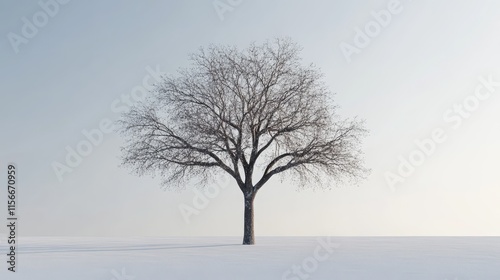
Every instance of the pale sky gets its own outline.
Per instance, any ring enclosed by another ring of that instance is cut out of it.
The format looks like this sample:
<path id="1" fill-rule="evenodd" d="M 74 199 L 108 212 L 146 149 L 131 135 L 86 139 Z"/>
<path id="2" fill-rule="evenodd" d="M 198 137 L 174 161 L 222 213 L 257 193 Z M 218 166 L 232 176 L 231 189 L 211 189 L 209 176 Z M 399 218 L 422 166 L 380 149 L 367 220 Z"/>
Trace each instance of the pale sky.
<path id="1" fill-rule="evenodd" d="M 174 73 L 180 67 L 188 66 L 188 54 L 210 44 L 230 44 L 243 48 L 254 41 L 258 43 L 279 36 L 288 36 L 302 46 L 304 63 L 314 63 L 322 70 L 343 116 L 364 118 L 370 133 L 364 143 L 366 166 L 372 169 L 371 175 L 357 186 L 345 184 L 328 191 L 299 191 L 287 181 L 272 180 L 256 195 L 255 236 L 279 235 L 500 235 L 500 171 L 500 83 L 500 2 L 496 1 L 367 1 L 229 0 L 211 1 L 70 1 L 65 4 L 43 8 L 37 1 L 3 1 L 0 5 L 1 114 L 0 175 L 5 183 L 7 162 L 15 162 L 19 170 L 19 197 L 18 203 L 20 236 L 206 236 L 210 235 L 239 236 L 243 234 L 243 197 L 236 184 L 222 179 L 218 193 L 186 221 L 179 208 L 193 207 L 193 185 L 180 192 L 162 191 L 159 178 L 137 177 L 119 166 L 121 139 L 115 132 L 103 133 L 102 141 L 94 141 L 91 151 L 59 178 L 54 170 L 54 162 L 67 165 L 67 147 L 75 149 L 88 138 L 81 132 L 98 129 L 101 122 L 117 120 L 145 79 L 157 68 L 166 73 Z M 434 133 L 440 134 L 434 148 L 422 158 L 415 141 L 430 139 Z M 397 172 L 403 158 L 408 159 L 411 154 L 419 165 L 402 176 Z M 0 209 L 6 209 L 6 192 L 4 186 L 0 190 Z M 386 178 L 388 172 L 401 178 L 392 188 Z M 218 13 L 213 3 L 233 6 Z M 372 32 L 368 42 L 357 30 Z M 353 53 L 344 56 L 341 46 L 348 46 Z M 5 222 L 6 211 L 1 210 L 0 219 Z M 5 236 L 6 228 L 0 226 L 0 235 Z"/>

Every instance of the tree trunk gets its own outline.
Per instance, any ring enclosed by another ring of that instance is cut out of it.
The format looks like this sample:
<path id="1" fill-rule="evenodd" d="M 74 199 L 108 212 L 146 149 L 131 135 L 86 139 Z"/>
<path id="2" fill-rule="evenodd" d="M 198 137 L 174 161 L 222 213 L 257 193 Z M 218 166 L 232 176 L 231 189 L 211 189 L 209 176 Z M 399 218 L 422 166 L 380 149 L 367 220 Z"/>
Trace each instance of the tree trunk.
<path id="1" fill-rule="evenodd" d="M 254 194 L 247 194 L 249 195 L 244 195 L 245 199 L 244 221 L 244 230 L 243 245 L 251 245 L 255 244 L 254 229 L 254 219 L 253 204 L 255 196 Z"/>

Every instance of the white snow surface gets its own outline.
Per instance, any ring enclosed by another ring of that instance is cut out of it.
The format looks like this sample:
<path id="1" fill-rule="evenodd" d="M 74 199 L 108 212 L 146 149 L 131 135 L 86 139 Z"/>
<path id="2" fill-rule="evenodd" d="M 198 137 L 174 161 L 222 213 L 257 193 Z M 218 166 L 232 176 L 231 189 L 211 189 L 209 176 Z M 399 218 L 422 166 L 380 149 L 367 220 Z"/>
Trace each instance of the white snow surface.
<path id="1" fill-rule="evenodd" d="M 255 279 L 283 279 L 298 280 L 309 279 L 410 280 L 414 279 L 425 280 L 500 280 L 500 237 L 258 237 L 256 246 L 241 246 L 241 237 L 221 237 L 109 238 L 41 237 L 19 238 L 15 273 L 9 272 L 5 261 L 0 265 L 0 279 L 53 280 L 133 280 L 180 279 L 232 279 L 236 280 Z M 2 260 L 6 260 L 7 248 L 6 240 L 2 239 L 0 245 Z"/>

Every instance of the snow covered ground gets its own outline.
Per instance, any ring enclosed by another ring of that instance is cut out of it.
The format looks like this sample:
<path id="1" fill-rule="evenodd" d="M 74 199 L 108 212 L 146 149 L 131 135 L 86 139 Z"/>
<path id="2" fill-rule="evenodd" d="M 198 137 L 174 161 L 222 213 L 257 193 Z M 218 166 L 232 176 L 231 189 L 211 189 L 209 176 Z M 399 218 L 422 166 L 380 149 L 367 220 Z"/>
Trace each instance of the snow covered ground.
<path id="1" fill-rule="evenodd" d="M 291 279 L 295 280 L 318 279 L 409 280 L 413 279 L 426 280 L 500 280 L 500 237 L 257 237 L 258 244 L 254 246 L 240 246 L 241 237 L 171 238 L 40 238 L 19 239 L 17 273 L 8 272 L 5 260 L 0 266 L 0 279 L 53 280 L 100 280 L 210 279 Z M 2 259 L 6 259 L 7 247 L 3 238 L 0 244 Z"/>

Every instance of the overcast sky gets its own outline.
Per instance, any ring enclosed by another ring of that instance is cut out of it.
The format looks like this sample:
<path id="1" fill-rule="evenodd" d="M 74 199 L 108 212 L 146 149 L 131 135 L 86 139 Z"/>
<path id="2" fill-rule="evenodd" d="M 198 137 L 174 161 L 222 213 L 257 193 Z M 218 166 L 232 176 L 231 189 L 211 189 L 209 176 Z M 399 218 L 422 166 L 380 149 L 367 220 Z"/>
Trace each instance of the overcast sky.
<path id="1" fill-rule="evenodd" d="M 256 200 L 255 235 L 500 235 L 500 176 L 498 160 L 500 156 L 500 83 L 500 1 L 374 1 L 237 0 L 205 1 L 71 1 L 67 3 L 41 0 L 42 6 L 36 1 L 3 1 L 0 5 L 1 116 L 0 171 L 4 183 L 8 161 L 16 163 L 19 170 L 19 236 L 130 236 L 241 235 L 243 231 L 243 198 L 237 186 L 229 180 L 221 180 L 212 191 L 219 191 L 203 204 L 191 186 L 180 192 L 162 191 L 159 178 L 137 177 L 119 166 L 121 139 L 116 133 L 109 131 L 108 121 L 116 121 L 142 91 L 141 87 L 153 84 L 159 72 L 172 73 L 188 64 L 188 54 L 210 44 L 228 44 L 243 48 L 253 41 L 260 43 L 278 36 L 289 36 L 302 46 L 304 63 L 314 63 L 322 70 L 343 116 L 364 118 L 370 133 L 364 144 L 366 164 L 372 171 L 370 177 L 356 186 L 345 184 L 328 191 L 301 191 L 286 181 L 273 180 L 259 192 Z M 1 187 L 0 208 L 5 209 L 6 191 Z M 80 161 L 70 154 L 78 149 L 85 154 Z M 180 209 L 190 209 L 192 216 L 183 215 Z M 0 226 L 0 232 L 4 237 L 7 229 Z M 5 220 L 5 211 L 0 211 L 0 219 Z"/>

